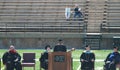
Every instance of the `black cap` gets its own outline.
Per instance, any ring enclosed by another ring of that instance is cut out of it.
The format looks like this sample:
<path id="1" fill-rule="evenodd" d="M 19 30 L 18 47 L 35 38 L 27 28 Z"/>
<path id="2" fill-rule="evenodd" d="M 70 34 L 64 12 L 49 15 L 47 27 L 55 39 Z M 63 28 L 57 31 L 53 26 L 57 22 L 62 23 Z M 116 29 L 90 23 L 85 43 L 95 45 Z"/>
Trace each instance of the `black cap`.
<path id="1" fill-rule="evenodd" d="M 86 45 L 85 48 L 89 47 L 89 45 Z"/>
<path id="2" fill-rule="evenodd" d="M 45 49 L 50 48 L 51 48 L 50 45 L 46 45 L 45 48 Z"/>
<path id="3" fill-rule="evenodd" d="M 61 39 L 57 40 L 60 42 L 64 40 Z"/>
<path id="4" fill-rule="evenodd" d="M 113 49 L 115 49 L 119 50 L 119 47 L 115 47 L 117 46 L 113 47 Z"/>

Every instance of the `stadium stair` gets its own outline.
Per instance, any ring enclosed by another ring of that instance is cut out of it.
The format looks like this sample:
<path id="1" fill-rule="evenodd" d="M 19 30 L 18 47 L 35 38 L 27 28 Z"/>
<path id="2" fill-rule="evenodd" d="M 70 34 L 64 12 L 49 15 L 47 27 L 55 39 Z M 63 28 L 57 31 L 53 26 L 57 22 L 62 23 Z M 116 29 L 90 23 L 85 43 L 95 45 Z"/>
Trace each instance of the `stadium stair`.
<path id="1" fill-rule="evenodd" d="M 108 0 L 107 3 L 107 11 L 106 9 L 107 13 L 107 16 L 104 21 L 101 25 L 101 31 L 104 33 L 120 33 L 120 1 L 118 0 Z"/>

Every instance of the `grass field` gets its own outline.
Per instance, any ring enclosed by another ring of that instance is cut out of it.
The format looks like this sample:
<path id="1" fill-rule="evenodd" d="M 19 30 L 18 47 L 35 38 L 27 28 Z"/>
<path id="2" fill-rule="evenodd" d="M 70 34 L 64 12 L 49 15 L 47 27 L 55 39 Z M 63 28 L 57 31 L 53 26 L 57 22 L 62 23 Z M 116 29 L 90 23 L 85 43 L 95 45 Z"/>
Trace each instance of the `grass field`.
<path id="1" fill-rule="evenodd" d="M 78 61 L 82 52 L 84 51 L 82 50 L 77 50 L 72 52 L 72 56 L 75 61 L 73 61 L 73 70 L 77 70 L 79 68 L 80 62 Z M 93 50 L 93 52 L 94 52 L 96 56 L 96 60 L 104 60 L 109 53 L 113 51 L 111 50 Z M 38 49 L 30 50 L 32 49 L 26 49 L 28 50 L 25 49 L 23 50 L 16 50 L 20 53 L 21 57 L 23 53 L 26 52 L 32 52 L 36 53 L 36 59 L 39 59 L 40 57 L 40 55 L 43 51 L 44 53 L 44 50 Z M 95 62 L 95 69 L 98 70 L 103 70 L 101 69 L 103 66 L 104 62 L 102 61 L 97 62 L 99 61 Z M 2 57 L 3 53 L 7 51 L 8 50 L 2 50 L 4 49 L 0 50 L 0 59 Z M 39 70 L 39 63 L 40 65 L 39 61 L 36 61 L 36 70 Z M 24 70 L 33 70 L 33 68 L 24 68 Z M 3 64 L 2 67 L 4 67 Z M 77 60 L 77 61 L 76 62 L 76 60 Z"/>

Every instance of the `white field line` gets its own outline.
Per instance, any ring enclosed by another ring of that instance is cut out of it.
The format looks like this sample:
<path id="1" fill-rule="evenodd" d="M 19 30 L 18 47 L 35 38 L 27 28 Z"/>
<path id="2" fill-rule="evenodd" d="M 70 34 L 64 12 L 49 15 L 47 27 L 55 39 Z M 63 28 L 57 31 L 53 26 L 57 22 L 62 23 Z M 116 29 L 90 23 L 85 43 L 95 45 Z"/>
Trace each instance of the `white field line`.
<path id="1" fill-rule="evenodd" d="M 5 67 L 4 66 L 0 69 L 3 70 L 4 70 Z"/>
<path id="2" fill-rule="evenodd" d="M 80 70 L 81 65 L 81 63 L 77 69 L 78 70 Z"/>

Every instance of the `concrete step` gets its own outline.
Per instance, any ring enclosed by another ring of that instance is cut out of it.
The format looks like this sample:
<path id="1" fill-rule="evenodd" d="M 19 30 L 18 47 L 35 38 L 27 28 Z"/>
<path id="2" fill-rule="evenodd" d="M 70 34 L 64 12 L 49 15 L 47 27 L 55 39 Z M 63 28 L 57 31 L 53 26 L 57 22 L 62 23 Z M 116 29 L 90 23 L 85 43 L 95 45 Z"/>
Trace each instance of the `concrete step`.
<path id="1" fill-rule="evenodd" d="M 88 20 L 87 27 L 87 32 L 91 32 L 89 33 L 94 32 L 92 33 L 96 32 L 100 32 L 100 24 L 102 23 L 104 16 L 104 11 L 106 11 L 105 8 L 106 8 L 105 4 L 106 6 L 105 0 L 98 0 L 100 1 L 96 0 L 90 0 L 87 7 L 89 9 L 85 10 L 89 12 L 93 12 L 95 13 L 90 13 L 88 14 L 88 18 L 87 22 Z M 100 4 L 103 4 L 103 6 L 100 6 Z M 97 13 L 98 11 L 102 13 Z M 93 18 L 91 18 L 91 15 L 92 17 Z M 93 19 L 94 20 L 90 20 L 92 19 Z M 94 5 L 91 5 L 92 4 Z M 95 17 L 93 17 L 93 16 L 94 16 Z M 98 21 L 98 19 L 99 19 L 99 20 Z"/>

